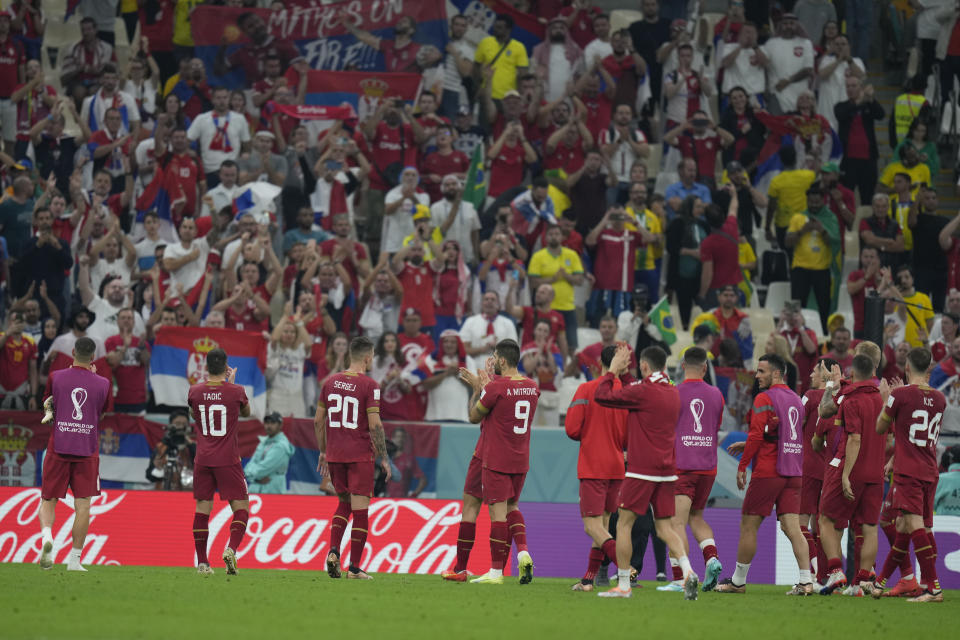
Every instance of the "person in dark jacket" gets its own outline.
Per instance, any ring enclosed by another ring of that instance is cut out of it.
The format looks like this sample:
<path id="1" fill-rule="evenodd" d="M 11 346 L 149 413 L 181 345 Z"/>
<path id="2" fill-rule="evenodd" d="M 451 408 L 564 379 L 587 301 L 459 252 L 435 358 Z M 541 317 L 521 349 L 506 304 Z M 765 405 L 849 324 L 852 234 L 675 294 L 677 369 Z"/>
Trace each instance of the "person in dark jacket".
<path id="1" fill-rule="evenodd" d="M 861 80 L 853 75 L 846 79 L 847 100 L 836 104 L 834 110 L 839 126 L 838 134 L 844 150 L 844 155 L 841 165 L 841 183 L 849 189 L 859 188 L 859 197 L 861 205 L 870 204 L 877 181 L 877 162 L 878 152 L 875 131 L 875 122 L 885 119 L 885 111 L 875 98 L 872 85 L 863 86 Z"/>
<path id="2" fill-rule="evenodd" d="M 733 87 L 729 93 L 729 104 L 720 117 L 719 127 L 733 134 L 734 138 L 733 144 L 728 145 L 722 149 L 722 158 L 725 165 L 735 160 L 744 165 L 749 173 L 756 167 L 756 159 L 765 142 L 766 136 L 766 128 L 756 117 L 752 108 L 749 103 L 747 91 L 741 87 Z"/>

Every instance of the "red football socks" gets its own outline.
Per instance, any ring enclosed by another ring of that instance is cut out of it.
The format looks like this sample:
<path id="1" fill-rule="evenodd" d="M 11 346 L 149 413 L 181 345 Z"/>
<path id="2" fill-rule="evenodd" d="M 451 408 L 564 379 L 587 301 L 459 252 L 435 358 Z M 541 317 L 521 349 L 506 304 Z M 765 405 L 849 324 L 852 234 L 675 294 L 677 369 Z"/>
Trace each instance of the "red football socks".
<path id="1" fill-rule="evenodd" d="M 341 549 L 342 540 L 351 511 L 351 507 L 349 502 L 340 501 L 332 518 L 330 528 L 331 533 L 330 542 L 330 551 L 334 552 L 339 557 Z"/>
<path id="2" fill-rule="evenodd" d="M 228 546 L 236 552 L 237 551 L 245 533 L 249 514 L 246 509 L 240 509 L 233 512 L 233 518 L 230 527 L 230 537 Z"/>
<path id="3" fill-rule="evenodd" d="M 490 536 L 491 558 L 491 568 L 503 571 L 510 549 L 509 534 L 506 521 L 491 522 Z"/>
<path id="4" fill-rule="evenodd" d="M 702 549 L 702 553 L 703 557 L 705 563 L 708 562 L 711 558 L 718 557 L 718 553 L 717 549 L 715 545 L 707 545 Z"/>
<path id="5" fill-rule="evenodd" d="M 894 523 L 889 523 L 881 528 L 882 529 L 892 549 L 895 544 L 898 548 L 906 550 L 902 556 L 899 566 L 901 578 L 914 574 L 912 562 L 910 561 L 909 546 L 909 536 L 905 535 L 906 541 L 903 545 L 897 543 L 897 539 L 900 534 L 896 531 L 896 527 Z M 885 575 L 888 579 L 892 573 Z"/>
<path id="6" fill-rule="evenodd" d="M 903 560 L 908 557 L 910 538 L 907 534 L 901 533 L 897 533 L 891 545 L 890 550 L 882 568 L 881 574 L 877 576 L 877 582 L 881 587 L 886 586 L 886 582 L 898 566 L 902 567 Z M 901 573 L 903 576 L 903 571 L 901 567 Z"/>
<path id="7" fill-rule="evenodd" d="M 601 546 L 601 550 L 603 554 L 608 560 L 611 563 L 619 567 L 617 564 L 616 551 L 616 542 L 614 538 L 608 538 Z"/>
<path id="8" fill-rule="evenodd" d="M 587 570 L 583 577 L 583 582 L 592 582 L 596 577 L 599 571 L 605 553 L 599 548 L 592 547 L 590 550 Z"/>
<path id="9" fill-rule="evenodd" d="M 467 569 L 467 563 L 475 541 L 476 533 L 476 522 L 467 522 L 461 521 L 459 528 L 457 542 L 457 560 L 455 570 L 458 573 Z"/>
<path id="10" fill-rule="evenodd" d="M 193 523 L 193 535 L 197 557 L 198 564 L 209 564 L 207 556 L 208 528 L 209 514 L 196 512 Z"/>
<path id="11" fill-rule="evenodd" d="M 911 535 L 911 539 L 920 568 L 924 583 L 927 585 L 928 590 L 935 592 L 941 589 L 937 574 L 935 565 L 936 559 L 936 549 L 935 544 L 931 540 L 934 535 L 927 533 L 926 529 L 921 528 L 914 531 Z"/>
<path id="12" fill-rule="evenodd" d="M 680 564 L 674 565 L 671 562 L 672 578 L 675 581 L 683 580 L 683 575 L 682 568 L 678 565 Z"/>
<path id="13" fill-rule="evenodd" d="M 360 566 L 362 554 L 366 541 L 368 533 L 368 509 L 356 509 L 352 511 L 353 515 L 353 525 L 351 535 L 351 548 L 350 563 L 352 568 Z"/>
<path id="14" fill-rule="evenodd" d="M 518 553 L 519 551 L 528 551 L 525 522 L 522 514 L 518 509 L 507 513 L 506 523 L 508 527 L 510 539 L 508 539 L 508 549 L 511 545 L 510 540 L 516 543 Z"/>
<path id="15" fill-rule="evenodd" d="M 827 563 L 827 575 L 836 571 L 842 571 L 842 566 L 843 566 L 841 558 L 830 558 Z"/>
<path id="16" fill-rule="evenodd" d="M 857 570 L 861 569 L 860 563 L 861 551 L 863 545 L 864 539 L 862 524 L 856 523 L 853 528 L 854 534 L 854 565 Z M 869 571 L 870 567 L 863 567 Z"/>
<path id="17" fill-rule="evenodd" d="M 808 546 L 808 556 L 811 560 L 817 556 L 817 543 L 812 533 L 807 526 L 801 526 L 800 528 Z"/>

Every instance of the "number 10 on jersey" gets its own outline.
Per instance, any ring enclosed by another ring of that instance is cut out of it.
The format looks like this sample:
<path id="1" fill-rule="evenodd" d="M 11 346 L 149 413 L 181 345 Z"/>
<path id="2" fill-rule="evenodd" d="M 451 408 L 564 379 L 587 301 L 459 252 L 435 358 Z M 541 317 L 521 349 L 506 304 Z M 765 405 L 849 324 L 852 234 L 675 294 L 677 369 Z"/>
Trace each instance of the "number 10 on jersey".
<path id="1" fill-rule="evenodd" d="M 196 408 L 200 418 L 202 436 L 224 437 L 227 432 L 227 409 L 225 405 L 219 404 L 211 405 L 200 405 Z"/>

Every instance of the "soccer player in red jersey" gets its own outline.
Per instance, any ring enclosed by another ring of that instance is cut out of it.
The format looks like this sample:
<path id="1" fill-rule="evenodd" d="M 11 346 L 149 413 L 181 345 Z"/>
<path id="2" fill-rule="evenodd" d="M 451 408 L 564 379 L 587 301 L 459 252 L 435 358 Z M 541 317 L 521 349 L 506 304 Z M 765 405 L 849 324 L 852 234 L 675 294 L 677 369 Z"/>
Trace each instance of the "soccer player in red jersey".
<path id="1" fill-rule="evenodd" d="M 567 436 L 580 443 L 577 471 L 580 482 L 580 509 L 585 531 L 593 540 L 589 555 L 587 570 L 582 579 L 571 587 L 576 591 L 592 591 L 594 580 L 605 557 L 611 562 L 616 563 L 616 543 L 608 531 L 610 515 L 616 510 L 624 474 L 623 452 L 626 445 L 626 427 L 627 411 L 607 408 L 593 401 L 596 389 L 602 378 L 598 378 L 579 385 L 564 419 Z M 604 348 L 600 354 L 601 374 L 605 376 L 618 347 L 611 345 Z M 621 378 L 614 378 L 613 390 L 622 388 Z"/>
<path id="2" fill-rule="evenodd" d="M 388 483 L 392 474 L 386 452 L 384 432 L 379 413 L 380 399 L 380 386 L 365 374 L 371 367 L 375 346 L 369 338 L 357 337 L 352 340 L 349 347 L 350 365 L 345 371 L 329 377 L 323 385 L 314 422 L 319 448 L 318 472 L 329 476 L 340 501 L 331 521 L 330 549 L 326 561 L 328 574 L 332 578 L 340 578 L 340 549 L 343 535 L 351 513 L 353 517 L 351 540 L 350 565 L 347 579 L 372 579 L 359 567 L 368 532 L 368 507 L 374 488 L 374 462 L 379 459 Z"/>
<path id="3" fill-rule="evenodd" d="M 619 345 L 610 365 L 608 373 L 601 378 L 595 392 L 595 400 L 603 407 L 628 410 L 627 425 L 628 452 L 625 479 L 621 488 L 616 541 L 618 586 L 597 595 L 604 597 L 630 597 L 632 593 L 630 582 L 630 560 L 632 553 L 632 528 L 637 516 L 645 513 L 652 504 L 657 535 L 668 545 L 671 557 L 677 560 L 685 576 L 684 589 L 686 599 L 696 599 L 699 581 L 683 551 L 684 547 L 671 522 L 675 510 L 674 486 L 677 479 L 675 463 L 675 430 L 680 411 L 679 393 L 665 373 L 666 353 L 658 347 L 648 347 L 641 352 L 640 369 L 643 379 L 620 389 L 614 389 L 614 379 L 627 372 L 632 351 L 625 345 Z"/>
<path id="4" fill-rule="evenodd" d="M 251 412 L 245 390 L 234 382 L 237 370 L 227 365 L 227 355 L 223 349 L 215 348 L 207 354 L 206 366 L 209 375 L 207 381 L 190 386 L 188 394 L 188 404 L 195 422 L 200 428 L 196 438 L 197 444 L 194 465 L 194 496 L 196 503 L 193 530 L 199 574 L 213 574 L 207 557 L 208 523 L 213 504 L 214 490 L 218 491 L 221 498 L 228 501 L 233 512 L 229 542 L 222 556 L 228 574 L 237 574 L 237 551 L 245 533 L 249 512 L 248 489 L 240 460 L 238 438 L 240 417 L 248 417 Z"/>
<path id="5" fill-rule="evenodd" d="M 66 497 L 68 486 L 73 492 L 75 517 L 72 533 L 72 548 L 68 556 L 67 571 L 87 571 L 81 564 L 81 554 L 89 528 L 91 496 L 100 495 L 99 470 L 99 420 L 107 405 L 111 392 L 110 381 L 96 374 L 96 366 L 92 364 L 97 348 L 93 339 L 82 337 L 77 339 L 73 351 L 73 366 L 51 373 L 48 384 L 51 396 L 43 404 L 47 411 L 42 423 L 53 422 L 42 470 L 41 502 L 39 512 L 42 534 L 40 565 L 45 570 L 53 567 L 54 539 L 51 531 L 55 518 L 55 510 L 58 500 Z"/>
<path id="6" fill-rule="evenodd" d="M 720 390 L 704 381 L 707 365 L 708 354 L 703 348 L 691 347 L 684 352 L 681 364 L 685 376 L 678 389 L 681 407 L 676 429 L 675 448 L 678 479 L 675 486 L 675 511 L 673 526 L 684 545 L 685 554 L 689 552 L 686 528 L 688 523 L 701 548 L 705 564 L 704 591 L 710 591 L 715 587 L 722 569 L 712 529 L 702 516 L 716 476 L 718 433 L 723 416 L 724 398 Z M 674 581 L 657 588 L 658 591 L 683 591 L 679 567 L 674 567 Z"/>
<path id="7" fill-rule="evenodd" d="M 829 371 L 839 363 L 830 358 L 821 358 L 814 367 L 810 377 L 810 387 L 801 399 L 805 412 L 803 432 L 803 469 L 800 504 L 800 528 L 808 546 L 808 552 L 812 567 L 818 578 L 817 582 L 821 583 L 826 578 L 826 558 L 823 554 L 819 538 L 819 529 L 818 525 L 820 496 L 822 488 L 825 463 L 825 452 L 813 450 L 812 441 L 816 434 L 819 417 L 818 410 Z"/>
<path id="8" fill-rule="evenodd" d="M 901 515 L 897 519 L 897 535 L 875 584 L 872 595 L 876 598 L 882 594 L 887 580 L 906 554 L 911 542 L 927 589 L 909 602 L 943 602 L 943 597 L 936 571 L 936 545 L 931 528 L 933 523 L 933 502 L 939 477 L 936 453 L 941 421 L 946 403 L 942 393 L 928 386 L 928 372 L 931 362 L 931 354 L 926 348 L 913 348 L 908 355 L 906 366 L 907 385 L 891 390 L 876 423 L 876 432 L 883 434 L 893 427 L 895 446 L 893 469 L 896 490 L 892 500 L 894 508 L 899 509 Z"/>
<path id="9" fill-rule="evenodd" d="M 880 390 L 872 381 L 875 371 L 872 360 L 865 355 L 856 355 L 852 365 L 852 383 L 847 385 L 837 400 L 839 408 L 835 423 L 840 428 L 835 447 L 827 450 L 832 455 L 825 470 L 820 505 L 820 536 L 828 561 L 826 582 L 820 592 L 826 596 L 848 583 L 842 565 L 839 523 L 856 521 L 860 523 L 864 534 L 854 585 L 869 591 L 873 585 L 868 572 L 875 559 L 877 548 L 877 526 L 882 500 L 885 438 L 877 433 L 875 426 L 882 407 Z M 863 595 L 854 590 L 850 595 Z"/>
<path id="10" fill-rule="evenodd" d="M 466 369 L 460 368 L 460 377 L 473 388 L 469 417 L 472 423 L 480 423 L 483 432 L 482 467 L 482 484 L 483 500 L 489 507 L 491 522 L 490 540 L 491 552 L 491 569 L 482 576 L 475 578 L 470 582 L 485 584 L 502 584 L 504 567 L 511 548 L 511 537 L 517 544 L 518 554 L 517 558 L 520 584 L 527 584 L 533 580 L 533 562 L 527 547 L 525 524 L 518 508 L 518 502 L 529 466 L 530 426 L 533 421 L 540 393 L 536 383 L 520 375 L 517 368 L 521 350 L 515 340 L 506 339 L 497 343 L 494 352 L 496 378 L 490 379 L 485 369 L 474 374 Z"/>
<path id="11" fill-rule="evenodd" d="M 732 577 L 721 581 L 715 591 L 726 593 L 744 593 L 749 568 L 756 551 L 758 529 L 775 505 L 781 528 L 790 541 L 799 569 L 799 581 L 787 595 L 811 595 L 813 590 L 807 544 L 800 530 L 799 521 L 803 447 L 801 442 L 804 411 L 800 398 L 783 382 L 787 363 L 774 353 L 759 357 L 756 377 L 761 391 L 754 400 L 747 441 L 727 447 L 731 455 L 742 451 L 737 474 L 738 489 L 747 489 L 743 504 L 736 567 Z M 753 473 L 747 488 L 746 469 L 754 461 Z"/>

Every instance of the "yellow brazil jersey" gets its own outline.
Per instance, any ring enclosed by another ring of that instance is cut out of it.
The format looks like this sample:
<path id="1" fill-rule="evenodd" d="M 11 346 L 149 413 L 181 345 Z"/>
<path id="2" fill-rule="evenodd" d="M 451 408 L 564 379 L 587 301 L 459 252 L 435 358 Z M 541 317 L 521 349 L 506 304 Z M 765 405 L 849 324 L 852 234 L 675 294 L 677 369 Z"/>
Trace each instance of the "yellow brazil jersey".
<path id="1" fill-rule="evenodd" d="M 191 32 L 191 13 L 194 8 L 201 4 L 202 0 L 177 0 L 174 12 L 174 24 L 173 43 L 179 46 L 192 47 L 194 43 Z"/>
<path id="2" fill-rule="evenodd" d="M 919 347 L 923 346 L 918 334 L 918 326 L 923 326 L 925 331 L 927 328 L 927 321 L 935 316 L 930 298 L 925 294 L 920 292 L 916 292 L 911 296 L 904 296 L 904 301 L 911 305 L 906 308 L 910 311 L 906 314 L 905 332 L 904 341 L 908 342 L 912 347 Z"/>
<path id="3" fill-rule="evenodd" d="M 831 251 L 821 232 L 811 231 L 800 235 L 794 247 L 792 267 L 813 270 L 825 270 L 831 267 Z M 808 221 L 808 216 L 804 213 L 800 213 L 793 216 L 789 221 L 788 233 L 800 231 Z"/>
<path id="4" fill-rule="evenodd" d="M 624 210 L 633 219 L 625 225 L 627 230 L 636 231 L 642 226 L 649 232 L 655 234 L 662 234 L 662 227 L 659 218 L 647 208 L 639 215 L 629 206 Z M 652 270 L 656 267 L 655 260 L 661 257 L 663 253 L 662 242 L 654 245 L 638 248 L 635 266 L 635 270 Z"/>
<path id="5" fill-rule="evenodd" d="M 880 183 L 891 188 L 893 187 L 895 175 L 898 173 L 904 173 L 909 175 L 911 179 L 911 183 L 918 185 L 922 184 L 931 185 L 931 176 L 929 167 L 923 163 L 919 163 L 914 167 L 909 169 L 899 162 L 893 162 L 885 167 L 879 179 Z"/>
<path id="6" fill-rule="evenodd" d="M 745 269 L 746 265 L 757 263 L 757 256 L 752 246 L 746 241 L 738 242 L 738 260 L 739 264 L 744 271 L 744 277 L 748 279 L 750 278 L 750 272 Z"/>
<path id="7" fill-rule="evenodd" d="M 782 172 L 773 178 L 768 189 L 769 196 L 777 199 L 777 208 L 774 218 L 774 226 L 779 227 L 784 227 L 789 225 L 794 215 L 804 212 L 807 206 L 806 199 L 806 192 L 816 179 L 816 175 L 813 171 L 805 169 L 796 169 Z"/>
<path id="8" fill-rule="evenodd" d="M 444 238 L 438 227 L 434 227 L 431 236 L 432 242 L 438 245 L 442 245 Z M 424 261 L 432 261 L 436 256 L 434 255 L 429 243 L 423 243 L 424 253 Z M 416 239 L 416 234 L 410 234 L 404 238 L 402 245 L 405 247 L 412 243 Z"/>
<path id="9" fill-rule="evenodd" d="M 550 280 L 562 268 L 569 274 L 583 274 L 583 268 L 578 254 L 569 248 L 562 247 L 558 256 L 553 256 L 546 247 L 533 254 L 528 269 L 528 274 L 532 277 L 538 277 Z M 559 279 L 551 284 L 556 294 L 551 307 L 559 311 L 570 311 L 575 310 L 573 286 L 564 279 Z"/>
<path id="10" fill-rule="evenodd" d="M 900 227 L 904 240 L 904 246 L 906 251 L 911 251 L 913 248 L 913 243 L 912 230 L 908 223 L 911 206 L 909 203 L 900 203 L 897 194 L 890 195 L 890 206 L 889 217 L 893 218 Z"/>
<path id="11" fill-rule="evenodd" d="M 492 36 L 488 36 L 479 43 L 475 53 L 475 61 L 483 66 L 492 64 L 494 71 L 492 80 L 491 95 L 493 99 L 501 99 L 507 91 L 517 90 L 516 69 L 522 67 L 529 67 L 529 62 L 526 50 L 523 44 L 516 40 L 510 40 L 503 52 L 498 55 L 503 45 Z"/>

